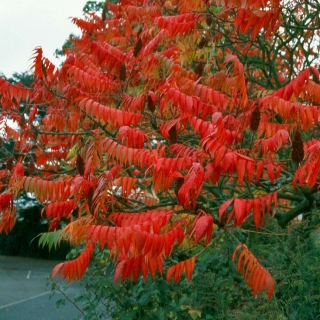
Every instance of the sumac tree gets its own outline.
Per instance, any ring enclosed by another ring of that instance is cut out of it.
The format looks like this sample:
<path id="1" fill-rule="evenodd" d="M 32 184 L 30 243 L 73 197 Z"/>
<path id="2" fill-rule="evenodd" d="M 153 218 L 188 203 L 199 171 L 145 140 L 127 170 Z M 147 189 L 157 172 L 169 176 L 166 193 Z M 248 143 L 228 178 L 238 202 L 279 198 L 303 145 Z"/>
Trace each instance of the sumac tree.
<path id="1" fill-rule="evenodd" d="M 14 199 L 24 192 L 33 193 L 44 206 L 42 216 L 50 220 L 51 233 L 42 235 L 40 242 L 57 244 L 62 238 L 74 245 L 83 244 L 84 249 L 77 259 L 58 264 L 52 272 L 70 281 L 80 279 L 85 272 L 95 247 L 108 248 L 115 263 L 115 281 L 135 280 L 163 273 L 168 281 L 178 282 L 183 274 L 190 280 L 198 256 L 209 246 L 215 246 L 216 235 L 232 228 L 252 225 L 258 230 L 274 217 L 283 228 L 299 215 L 319 205 L 320 142 L 319 137 L 320 96 L 319 73 L 319 6 L 318 1 L 276 0 L 149 1 L 125 0 L 118 3 L 105 2 L 102 14 L 89 12 L 82 18 L 71 19 L 82 31 L 81 37 L 68 40 L 72 43 L 65 51 L 66 59 L 59 69 L 43 56 L 41 47 L 34 49 L 33 62 L 34 83 L 30 88 L 0 79 L 0 92 L 2 111 L 0 120 L 2 140 L 14 140 L 14 155 L 2 157 L 0 208 L 0 231 L 9 232 L 16 220 Z M 274 290 L 274 279 L 245 244 L 238 244 L 232 258 L 255 295 L 265 289 L 270 300 Z M 188 255 L 181 261 L 170 260 L 172 252 L 182 250 Z M 15 129 L 8 124 L 9 118 L 16 123 Z"/>

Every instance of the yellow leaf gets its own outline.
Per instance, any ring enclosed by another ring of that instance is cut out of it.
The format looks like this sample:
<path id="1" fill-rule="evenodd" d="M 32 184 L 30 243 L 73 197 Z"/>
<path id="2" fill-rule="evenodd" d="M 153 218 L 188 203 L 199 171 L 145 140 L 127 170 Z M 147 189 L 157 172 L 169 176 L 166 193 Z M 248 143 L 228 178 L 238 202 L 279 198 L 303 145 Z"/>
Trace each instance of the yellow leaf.
<path id="1" fill-rule="evenodd" d="M 192 319 L 196 319 L 201 318 L 201 311 L 192 309 L 191 308 L 188 312 L 190 315 Z"/>

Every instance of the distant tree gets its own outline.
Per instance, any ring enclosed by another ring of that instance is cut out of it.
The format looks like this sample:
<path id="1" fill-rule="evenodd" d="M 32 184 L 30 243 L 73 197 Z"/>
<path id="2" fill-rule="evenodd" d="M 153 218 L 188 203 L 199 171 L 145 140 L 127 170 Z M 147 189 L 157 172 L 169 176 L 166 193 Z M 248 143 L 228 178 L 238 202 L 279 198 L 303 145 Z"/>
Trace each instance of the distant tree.
<path id="1" fill-rule="evenodd" d="M 96 12 L 103 10 L 105 1 L 87 1 L 84 7 L 83 8 L 83 13 Z M 110 1 L 113 2 L 115 1 Z"/>
<path id="2" fill-rule="evenodd" d="M 4 126 L 4 121 L 14 121 L 14 119 L 9 115 L 1 117 L 2 122 L 2 126 L 0 126 L 0 169 L 4 169 L 7 166 L 6 161 L 13 162 L 16 157 L 16 159 L 20 156 L 14 152 L 14 141 L 11 139 L 2 139 L 5 134 L 3 124 Z M 11 84 L 15 86 L 20 86 L 31 87 L 34 80 L 32 72 L 24 72 L 22 73 L 14 73 L 9 79 L 3 74 L 0 75 L 3 80 L 7 83 Z M 20 105 L 20 112 L 24 113 L 23 112 L 26 107 L 26 104 L 22 102 Z M 13 122 L 10 126 L 14 126 Z"/>

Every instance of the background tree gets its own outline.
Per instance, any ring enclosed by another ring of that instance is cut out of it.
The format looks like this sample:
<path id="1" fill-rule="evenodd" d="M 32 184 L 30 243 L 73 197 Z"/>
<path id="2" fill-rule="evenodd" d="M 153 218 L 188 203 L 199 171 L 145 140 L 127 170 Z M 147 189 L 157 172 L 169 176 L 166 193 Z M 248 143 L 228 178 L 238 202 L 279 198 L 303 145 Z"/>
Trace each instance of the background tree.
<path id="1" fill-rule="evenodd" d="M 61 250 L 61 251 L 53 253 L 48 251 L 46 247 L 44 250 L 38 246 L 37 240 L 36 240 L 40 233 L 47 231 L 48 227 L 48 221 L 41 219 L 41 214 L 42 207 L 37 200 L 32 195 L 25 193 L 20 193 L 19 197 L 15 204 L 17 207 L 17 215 L 15 227 L 10 233 L 9 235 L 4 234 L 0 234 L 0 254 L 47 258 L 49 257 L 53 259 L 64 259 L 71 247 L 65 244 Z M 4 170 L 14 165 L 12 164 L 21 157 L 18 150 L 14 149 L 15 142 L 11 139 L 1 141 L 0 150 L 0 169 Z M 24 72 L 22 74 L 14 73 L 12 77 L 6 78 L 3 74 L 2 77 L 11 84 L 16 85 L 22 85 L 27 87 L 31 87 L 34 80 L 31 72 Z M 22 113 L 27 106 L 27 105 L 21 102 L 20 107 Z M 41 115 L 37 114 L 37 121 L 41 121 Z M 9 125 L 14 126 L 14 124 L 9 121 Z M 5 179 L 1 182 L 8 183 Z M 25 164 L 27 167 L 28 163 Z"/>
<path id="2" fill-rule="evenodd" d="M 15 210 L 13 200 L 22 192 L 32 192 L 45 207 L 43 213 L 50 221 L 50 229 L 55 231 L 41 236 L 40 243 L 56 244 L 63 238 L 76 245 L 83 244 L 85 248 L 76 259 L 58 265 L 53 272 L 69 280 L 80 279 L 87 268 L 95 247 L 107 247 L 116 266 L 114 280 L 138 279 L 166 272 L 166 279 L 178 282 L 184 273 L 190 281 L 196 261 L 236 227 L 260 230 L 274 216 L 283 229 L 300 214 L 310 222 L 309 229 L 318 227 L 318 219 L 311 219 L 311 209 L 319 207 L 320 146 L 319 141 L 319 77 L 317 47 L 319 43 L 319 4 L 315 1 L 217 1 L 122 1 L 118 5 L 106 1 L 101 15 L 89 12 L 83 19 L 75 18 L 71 20 L 83 31 L 80 39 L 71 39 L 72 45 L 66 52 L 67 58 L 59 69 L 43 56 L 41 48 L 35 48 L 33 60 L 34 80 L 32 88 L 11 84 L 4 79 L 0 80 L 2 112 L 0 123 L 7 139 L 15 140 L 14 148 L 22 155 L 1 171 L 1 230 L 7 232 L 14 226 Z M 274 290 L 274 279 L 239 237 L 234 247 L 232 259 L 255 295 L 265 289 L 270 300 Z M 17 131 L 6 124 L 10 117 L 20 126 Z M 40 122 L 35 116 L 39 113 L 45 114 Z M 58 230 L 61 220 L 68 224 Z"/>

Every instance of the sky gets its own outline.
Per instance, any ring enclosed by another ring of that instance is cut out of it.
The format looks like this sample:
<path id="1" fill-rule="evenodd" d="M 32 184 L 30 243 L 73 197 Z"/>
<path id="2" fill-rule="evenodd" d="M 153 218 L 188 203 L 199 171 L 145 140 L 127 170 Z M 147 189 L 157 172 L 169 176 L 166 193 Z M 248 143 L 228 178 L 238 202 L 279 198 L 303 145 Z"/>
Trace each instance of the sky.
<path id="1" fill-rule="evenodd" d="M 44 56 L 58 67 L 61 61 L 54 57 L 54 53 L 57 48 L 61 49 L 62 45 L 69 36 L 70 33 L 80 35 L 80 31 L 76 26 L 72 24 L 70 17 L 82 17 L 82 9 L 87 0 L 4 0 L 0 0 L 0 72 L 9 77 L 15 72 L 21 73 L 30 69 L 32 53 L 35 47 L 42 46 Z"/>

